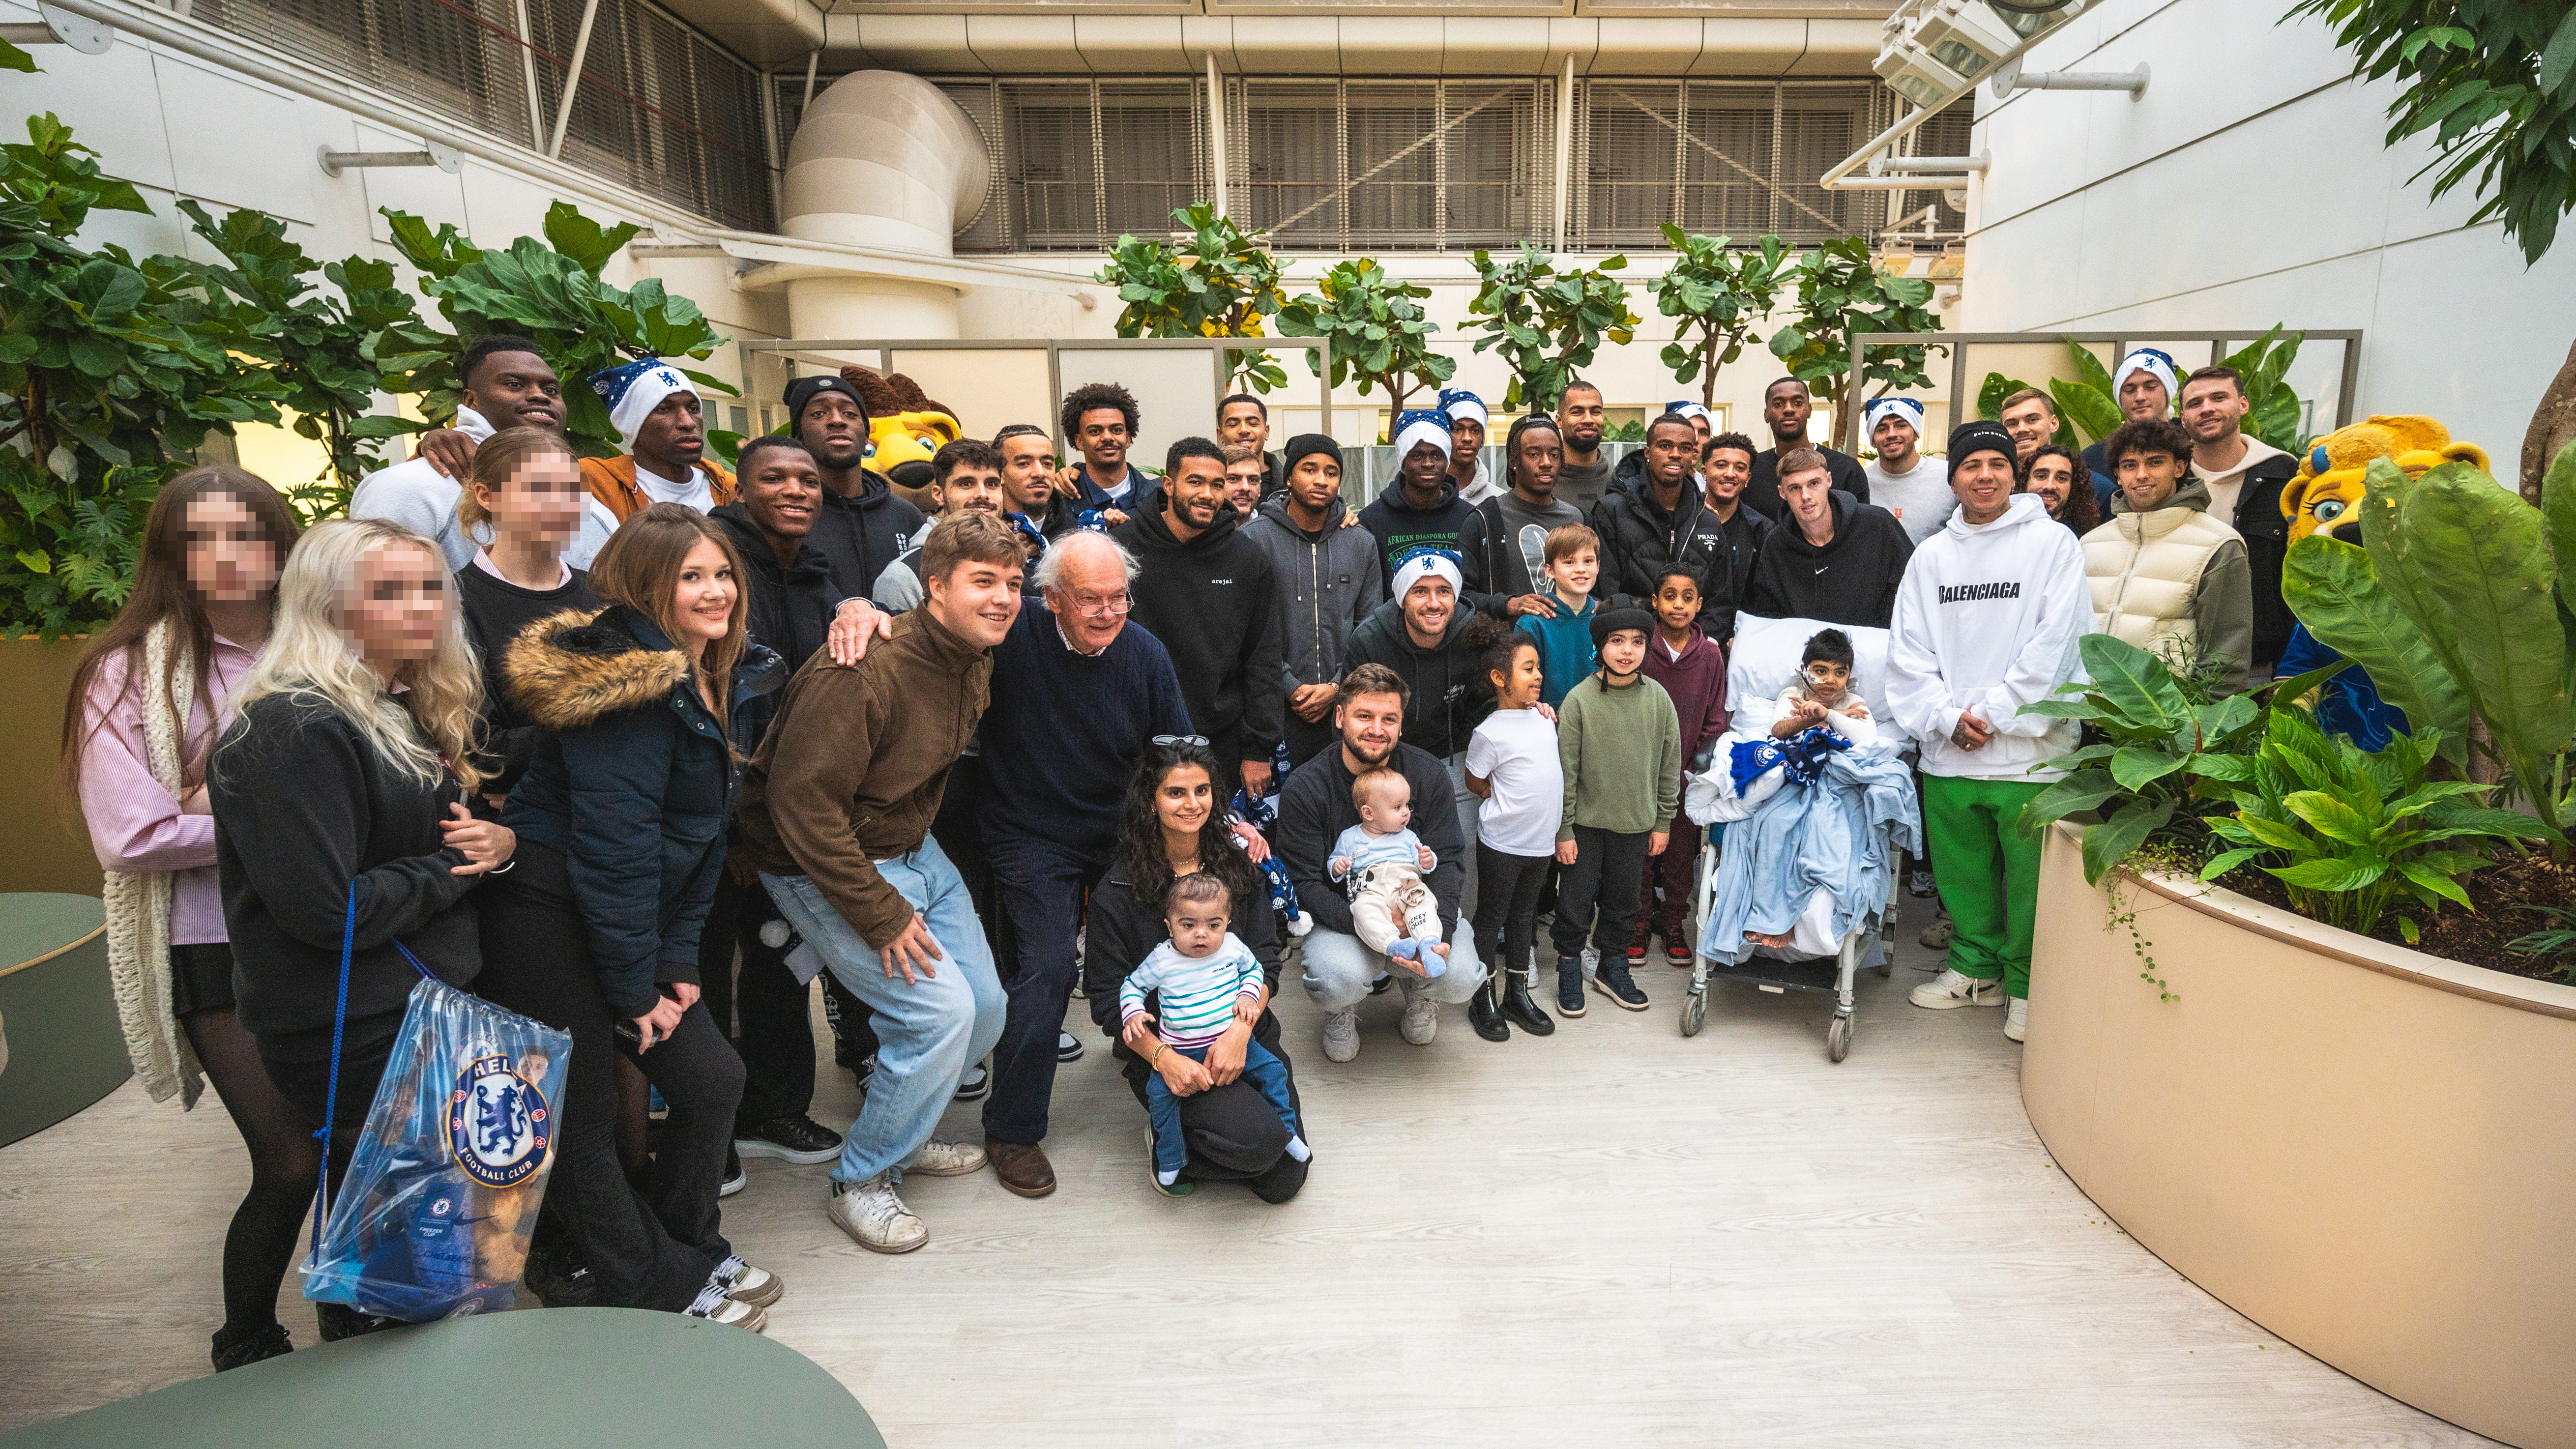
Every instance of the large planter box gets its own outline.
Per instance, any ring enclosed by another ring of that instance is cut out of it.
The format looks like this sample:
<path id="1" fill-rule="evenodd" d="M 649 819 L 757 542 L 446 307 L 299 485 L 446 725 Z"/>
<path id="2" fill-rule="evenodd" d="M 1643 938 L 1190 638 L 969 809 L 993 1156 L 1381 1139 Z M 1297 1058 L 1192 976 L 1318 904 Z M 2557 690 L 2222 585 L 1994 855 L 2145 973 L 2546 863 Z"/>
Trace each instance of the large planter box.
<path id="1" fill-rule="evenodd" d="M 2022 1094 L 2033 1126 L 2071 1180 L 2140 1243 L 2197 1284 L 2281 1338 L 2406 1403 L 2522 1449 L 2576 1449 L 2576 1063 L 2576 988 L 2516 978 L 2364 939 L 2184 878 L 2110 876 L 2121 906 L 2084 881 L 2072 827 L 2059 827 L 2046 843 Z M 2176 1002 L 2142 979 L 2129 929 L 2105 924 L 2129 910 Z"/>
<path id="2" fill-rule="evenodd" d="M 32 638 L 0 639 L 0 736 L 10 747 L 0 753 L 0 818 L 11 822 L 8 843 L 0 852 L 0 892 L 51 892 L 94 896 L 101 895 L 103 875 L 79 818 L 77 802 L 58 798 L 55 775 L 65 703 L 72 673 L 88 641 L 73 638 L 46 645 Z"/>

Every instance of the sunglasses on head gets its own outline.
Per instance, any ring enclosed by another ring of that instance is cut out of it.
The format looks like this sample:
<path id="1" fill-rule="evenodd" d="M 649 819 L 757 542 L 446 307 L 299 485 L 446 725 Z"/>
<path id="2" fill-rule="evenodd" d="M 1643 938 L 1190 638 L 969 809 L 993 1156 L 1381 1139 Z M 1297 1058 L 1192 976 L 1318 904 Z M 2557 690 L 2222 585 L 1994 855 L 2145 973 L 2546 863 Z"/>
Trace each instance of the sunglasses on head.
<path id="1" fill-rule="evenodd" d="M 1209 742 L 1205 736 L 1193 735 L 1158 735 L 1151 737 L 1150 743 L 1155 746 L 1165 748 L 1191 747 L 1200 748 L 1208 748 Z"/>

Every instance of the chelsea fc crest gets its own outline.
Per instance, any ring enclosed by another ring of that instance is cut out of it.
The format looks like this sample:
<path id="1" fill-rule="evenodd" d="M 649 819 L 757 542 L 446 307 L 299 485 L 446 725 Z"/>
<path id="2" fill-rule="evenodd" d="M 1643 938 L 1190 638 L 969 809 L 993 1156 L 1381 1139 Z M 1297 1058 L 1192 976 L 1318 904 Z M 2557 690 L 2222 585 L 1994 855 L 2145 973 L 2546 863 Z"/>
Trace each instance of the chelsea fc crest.
<path id="1" fill-rule="evenodd" d="M 540 1087 L 513 1069 L 510 1057 L 494 1053 L 471 1062 L 458 1076 L 447 1113 L 448 1138 L 457 1164 L 473 1181 L 492 1188 L 507 1188 L 521 1183 L 545 1165 L 551 1139 L 551 1114 Z"/>

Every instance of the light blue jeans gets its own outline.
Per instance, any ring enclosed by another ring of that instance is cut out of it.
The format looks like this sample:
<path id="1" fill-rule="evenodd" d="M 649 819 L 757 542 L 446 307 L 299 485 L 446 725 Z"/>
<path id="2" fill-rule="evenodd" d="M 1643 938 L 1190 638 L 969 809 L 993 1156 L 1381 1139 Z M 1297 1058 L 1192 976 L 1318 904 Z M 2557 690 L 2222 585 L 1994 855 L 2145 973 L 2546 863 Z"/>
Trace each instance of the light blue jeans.
<path id="1" fill-rule="evenodd" d="M 892 1169 L 898 1182 L 901 1169 L 930 1137 L 968 1066 L 991 1052 L 1003 1029 L 1008 1004 L 962 878 L 934 840 L 925 838 L 919 850 L 877 862 L 877 870 L 921 915 L 945 956 L 933 964 L 936 974 L 910 982 L 886 974 L 880 955 L 841 917 L 809 877 L 764 875 L 760 878 L 784 916 L 846 988 L 861 999 L 873 1014 L 880 1048 L 860 1116 L 849 1129 L 833 1179 L 856 1184 Z"/>
<path id="2" fill-rule="evenodd" d="M 1486 968 L 1477 955 L 1471 925 L 1464 917 L 1450 934 L 1451 951 L 1445 974 L 1425 981 L 1404 968 L 1391 966 L 1386 957 L 1369 951 L 1356 936 L 1316 926 L 1303 940 L 1301 956 L 1305 990 L 1318 1007 L 1329 1014 L 1355 1006 L 1369 995 L 1369 988 L 1380 975 L 1395 975 L 1399 981 L 1412 980 L 1440 1004 L 1457 1004 L 1469 1000 L 1486 979 Z"/>

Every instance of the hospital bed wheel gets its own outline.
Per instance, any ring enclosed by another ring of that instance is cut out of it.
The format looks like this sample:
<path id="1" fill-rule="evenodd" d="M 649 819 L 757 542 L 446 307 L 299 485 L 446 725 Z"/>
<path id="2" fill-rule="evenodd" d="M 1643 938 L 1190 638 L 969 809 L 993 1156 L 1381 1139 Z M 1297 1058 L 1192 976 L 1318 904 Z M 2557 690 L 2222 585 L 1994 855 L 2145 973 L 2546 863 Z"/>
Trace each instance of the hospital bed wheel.
<path id="1" fill-rule="evenodd" d="M 1704 1024 L 1706 1014 L 1707 1002 L 1705 993 L 1687 993 L 1680 1014 L 1680 1030 L 1684 1037 L 1692 1037 L 1698 1034 Z"/>
<path id="2" fill-rule="evenodd" d="M 1828 1032 L 1828 1046 L 1830 1059 L 1837 1063 L 1842 1062 L 1847 1056 L 1850 1048 L 1852 1035 L 1852 1019 L 1838 1016 L 1831 1021 Z"/>

